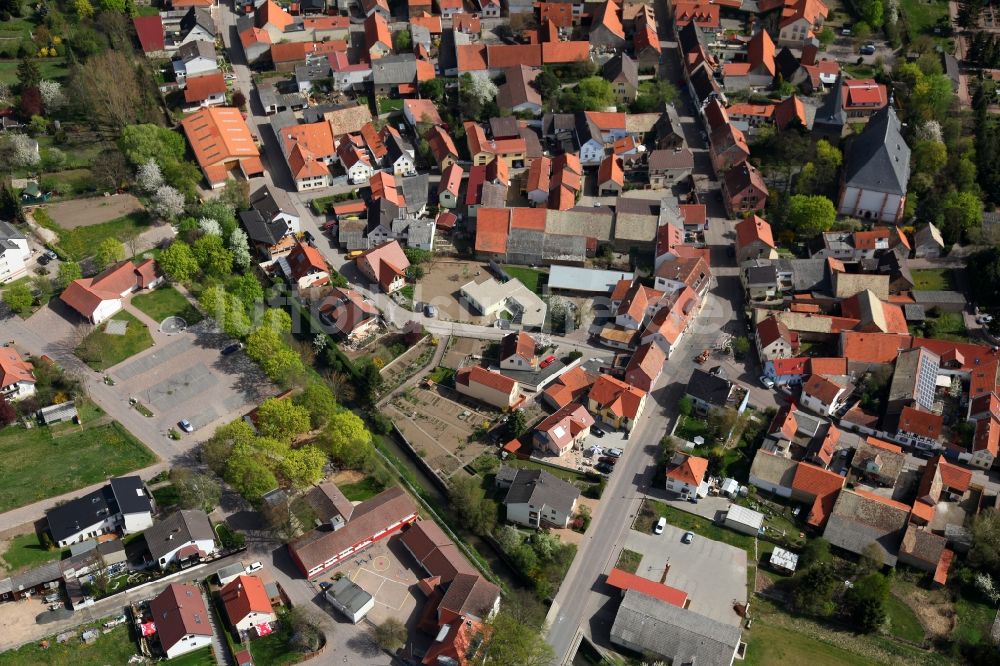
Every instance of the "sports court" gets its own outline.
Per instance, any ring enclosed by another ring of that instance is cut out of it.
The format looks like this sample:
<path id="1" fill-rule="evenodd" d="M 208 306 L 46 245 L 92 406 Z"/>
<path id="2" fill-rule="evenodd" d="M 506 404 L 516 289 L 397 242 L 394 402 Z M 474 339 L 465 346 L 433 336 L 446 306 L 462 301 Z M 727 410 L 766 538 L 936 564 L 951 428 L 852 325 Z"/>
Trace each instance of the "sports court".
<path id="1" fill-rule="evenodd" d="M 375 624 L 380 624 L 387 619 L 394 618 L 406 623 L 416 608 L 416 599 L 413 593 L 420 594 L 416 587 L 418 573 L 412 560 L 399 541 L 399 537 L 395 535 L 387 540 L 377 542 L 355 557 L 350 558 L 335 570 L 344 573 L 355 583 L 374 597 L 375 605 L 366 618 Z"/>

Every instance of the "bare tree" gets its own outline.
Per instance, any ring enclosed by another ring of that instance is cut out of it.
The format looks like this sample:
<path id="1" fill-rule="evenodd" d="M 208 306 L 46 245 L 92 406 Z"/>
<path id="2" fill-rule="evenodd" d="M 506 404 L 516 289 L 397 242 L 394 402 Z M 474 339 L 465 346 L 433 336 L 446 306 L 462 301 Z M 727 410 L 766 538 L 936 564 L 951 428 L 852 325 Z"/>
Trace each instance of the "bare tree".
<path id="1" fill-rule="evenodd" d="M 119 240 L 126 246 L 129 257 L 134 257 L 138 254 L 140 245 L 140 233 L 135 229 L 126 229 L 121 234 Z"/>
<path id="2" fill-rule="evenodd" d="M 109 50 L 89 58 L 85 66 L 76 69 L 72 81 L 73 94 L 85 107 L 94 121 L 101 125 L 119 130 L 138 121 L 143 101 L 137 78 L 135 67 L 122 52 Z"/>

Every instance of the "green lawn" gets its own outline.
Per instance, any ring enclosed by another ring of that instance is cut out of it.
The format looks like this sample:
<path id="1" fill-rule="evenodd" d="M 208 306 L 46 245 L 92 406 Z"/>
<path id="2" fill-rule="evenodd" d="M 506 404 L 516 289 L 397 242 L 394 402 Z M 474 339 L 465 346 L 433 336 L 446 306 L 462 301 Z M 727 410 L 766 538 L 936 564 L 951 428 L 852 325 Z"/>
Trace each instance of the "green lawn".
<path id="1" fill-rule="evenodd" d="M 84 418 L 84 425 L 62 424 L 50 428 L 36 427 L 29 430 L 14 425 L 0 430 L 0 477 L 5 480 L 0 486 L 0 513 L 43 499 L 66 493 L 91 484 L 147 466 L 156 460 L 155 456 L 116 421 L 93 427 Z"/>
<path id="2" fill-rule="evenodd" d="M 925 34 L 934 38 L 933 28 L 942 20 L 948 16 L 948 3 L 941 1 L 911 0 L 902 0 L 900 4 L 900 17 L 906 19 L 909 35 L 911 41 L 920 35 Z"/>
<path id="3" fill-rule="evenodd" d="M 203 318 L 200 312 L 179 292 L 173 286 L 160 286 L 155 291 L 138 294 L 132 298 L 132 304 L 141 311 L 151 317 L 154 321 L 161 322 L 169 316 L 180 316 L 191 326 Z"/>
<path id="4" fill-rule="evenodd" d="M 30 643 L 15 651 L 10 651 L 0 654 L 0 666 L 103 666 L 113 664 L 127 664 L 130 657 L 138 652 L 138 646 L 130 636 L 127 624 L 119 626 L 107 634 L 102 634 L 92 643 L 88 645 L 83 643 L 80 637 L 84 629 L 92 627 L 100 628 L 103 621 L 77 628 L 75 637 L 62 644 L 57 643 L 54 635 L 48 639 L 49 647 L 43 650 L 38 642 Z"/>
<path id="5" fill-rule="evenodd" d="M 732 545 L 747 551 L 752 557 L 753 549 L 753 538 L 717 525 L 707 519 L 685 512 L 663 503 L 647 499 L 643 503 L 642 508 L 634 523 L 634 529 L 644 533 L 651 533 L 654 525 L 660 517 L 665 517 L 668 524 L 680 529 L 692 532 L 700 536 Z"/>
<path id="6" fill-rule="evenodd" d="M 403 107 L 403 99 L 378 98 L 378 107 L 379 114 L 389 113 L 395 111 L 401 111 Z"/>
<path id="7" fill-rule="evenodd" d="M 674 433 L 676 436 L 692 442 L 696 436 L 701 436 L 707 439 L 708 426 L 705 420 L 686 416 L 680 414 L 678 425 Z"/>
<path id="8" fill-rule="evenodd" d="M 28 568 L 40 565 L 50 561 L 61 559 L 66 551 L 57 548 L 47 549 L 41 544 L 36 532 L 14 537 L 9 544 L 6 552 L 1 555 L 8 571 L 14 571 L 22 568 Z"/>
<path id="9" fill-rule="evenodd" d="M 78 228 L 71 230 L 56 229 L 60 236 L 60 246 L 72 259 L 78 261 L 92 255 L 101 242 L 108 238 L 121 239 L 130 233 L 140 233 L 149 227 L 149 215 L 143 211 L 138 211 L 100 224 Z"/>
<path id="10" fill-rule="evenodd" d="M 951 637 L 953 641 L 959 644 L 968 644 L 973 645 L 990 640 L 990 631 L 997 611 L 983 600 L 970 596 L 977 593 L 971 589 L 968 594 L 963 593 L 958 596 L 955 605 L 955 609 L 958 619 Z"/>
<path id="11" fill-rule="evenodd" d="M 338 486 L 348 500 L 353 501 L 363 501 L 376 495 L 384 489 L 373 479 L 368 477 L 355 483 L 340 485 Z"/>
<path id="12" fill-rule="evenodd" d="M 251 641 L 249 645 L 252 658 L 255 666 L 282 666 L 288 664 L 295 663 L 301 655 L 294 652 L 289 651 L 288 642 L 291 635 L 290 629 L 285 622 L 280 622 L 276 631 L 268 636 Z"/>
<path id="13" fill-rule="evenodd" d="M 35 61 L 38 64 L 42 79 L 55 80 L 60 80 L 65 78 L 68 73 L 68 68 L 63 57 L 55 57 L 53 58 L 40 58 Z M 20 61 L 16 59 L 5 59 L 0 61 L 0 82 L 11 84 L 17 84 L 17 68 Z"/>
<path id="14" fill-rule="evenodd" d="M 216 662 L 210 645 L 203 648 L 167 661 L 163 662 L 172 666 L 215 666 Z"/>
<path id="15" fill-rule="evenodd" d="M 912 271 L 914 282 L 914 290 L 929 291 L 949 290 L 954 289 L 954 284 L 953 274 L 950 269 L 918 269 Z"/>
<path id="16" fill-rule="evenodd" d="M 522 460 L 513 457 L 503 462 L 506 465 L 519 468 L 536 469 L 540 469 L 546 471 L 569 482 L 586 481 L 585 475 L 581 473 L 566 469 L 558 468 L 529 460 Z"/>
<path id="17" fill-rule="evenodd" d="M 614 568 L 624 571 L 635 574 L 641 562 L 642 554 L 628 549 L 623 549 Z"/>
<path id="18" fill-rule="evenodd" d="M 919 620 L 912 608 L 903 601 L 894 595 L 890 593 L 886 606 L 890 624 L 890 632 L 897 637 L 913 642 L 920 643 L 925 638 L 925 633 Z"/>
<path id="19" fill-rule="evenodd" d="M 541 294 L 541 287 L 547 278 L 547 274 L 534 269 L 521 266 L 503 266 L 503 270 L 512 278 L 517 279 L 523 283 L 526 287 L 537 294 Z"/>
<path id="20" fill-rule="evenodd" d="M 162 510 L 170 507 L 175 506 L 179 503 L 179 495 L 176 487 L 170 484 L 152 490 L 152 494 L 159 510 Z"/>
<path id="21" fill-rule="evenodd" d="M 108 335 L 104 332 L 107 323 L 103 324 L 88 335 L 76 350 L 76 355 L 95 370 L 105 370 L 152 346 L 153 342 L 148 328 L 127 311 L 121 311 L 110 319 L 129 322 L 124 336 Z"/>
<path id="22" fill-rule="evenodd" d="M 743 640 L 748 642 L 745 666 L 769 666 L 773 664 L 809 664 L 809 666 L 866 666 L 873 663 L 867 659 L 784 627 L 770 626 L 757 618 L 749 631 L 744 633 Z"/>

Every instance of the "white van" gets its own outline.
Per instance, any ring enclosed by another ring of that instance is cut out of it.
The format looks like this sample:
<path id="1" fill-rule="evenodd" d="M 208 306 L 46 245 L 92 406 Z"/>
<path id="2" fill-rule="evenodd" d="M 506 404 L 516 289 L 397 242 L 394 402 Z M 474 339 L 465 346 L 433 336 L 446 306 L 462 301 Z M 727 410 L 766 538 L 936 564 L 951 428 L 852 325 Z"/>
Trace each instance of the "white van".
<path id="1" fill-rule="evenodd" d="M 665 518 L 661 517 L 656 524 L 654 528 L 654 534 L 662 534 L 664 530 L 667 523 Z"/>

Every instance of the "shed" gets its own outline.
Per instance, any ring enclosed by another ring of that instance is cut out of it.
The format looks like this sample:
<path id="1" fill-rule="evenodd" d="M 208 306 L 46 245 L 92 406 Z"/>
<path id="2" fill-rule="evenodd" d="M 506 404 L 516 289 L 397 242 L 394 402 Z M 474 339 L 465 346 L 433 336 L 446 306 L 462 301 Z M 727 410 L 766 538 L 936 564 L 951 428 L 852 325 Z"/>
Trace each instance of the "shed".
<path id="1" fill-rule="evenodd" d="M 338 580 L 326 591 L 325 596 L 329 602 L 356 625 L 374 606 L 374 597 L 345 576 Z"/>
<path id="2" fill-rule="evenodd" d="M 43 408 L 38 412 L 38 416 L 44 425 L 53 425 L 59 423 L 76 419 L 78 415 L 75 405 L 73 401 L 68 401 Z"/>
<path id="3" fill-rule="evenodd" d="M 592 269 L 560 265 L 553 265 L 550 269 L 548 284 L 549 289 L 600 294 L 609 294 L 620 280 L 633 280 L 634 273 L 628 272 Z"/>
<path id="4" fill-rule="evenodd" d="M 791 574 L 795 573 L 799 557 L 799 555 L 777 546 L 772 552 L 769 559 L 769 563 L 774 570 L 784 573 Z"/>
<path id="5" fill-rule="evenodd" d="M 739 484 L 735 479 L 729 478 L 725 478 L 721 483 L 719 487 L 719 493 L 724 496 L 731 497 L 735 497 L 739 492 Z"/>
<path id="6" fill-rule="evenodd" d="M 741 533 L 753 536 L 757 535 L 763 526 L 764 514 L 735 504 L 731 504 L 727 512 L 725 519 L 725 525 Z"/>

